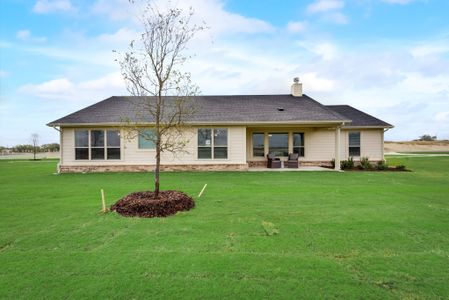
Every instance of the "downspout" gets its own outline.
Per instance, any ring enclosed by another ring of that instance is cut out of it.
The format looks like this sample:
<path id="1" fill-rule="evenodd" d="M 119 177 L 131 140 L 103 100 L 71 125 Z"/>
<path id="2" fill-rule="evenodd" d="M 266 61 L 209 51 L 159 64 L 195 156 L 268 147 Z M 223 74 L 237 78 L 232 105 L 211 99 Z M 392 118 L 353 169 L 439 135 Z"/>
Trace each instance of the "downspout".
<path id="1" fill-rule="evenodd" d="M 390 129 L 392 128 L 384 128 L 383 134 L 382 137 L 382 161 L 385 162 L 386 162 L 384 154 L 384 146 L 385 148 L 384 141 L 384 136 L 385 132 L 386 132 Z"/>
<path id="2" fill-rule="evenodd" d="M 53 126 L 52 127 L 52 128 L 58 131 L 60 136 L 60 160 L 57 166 L 57 172 L 59 175 L 60 171 L 60 166 L 62 165 L 63 161 L 63 151 L 62 134 L 62 130 L 61 128 L 59 129 Z"/>

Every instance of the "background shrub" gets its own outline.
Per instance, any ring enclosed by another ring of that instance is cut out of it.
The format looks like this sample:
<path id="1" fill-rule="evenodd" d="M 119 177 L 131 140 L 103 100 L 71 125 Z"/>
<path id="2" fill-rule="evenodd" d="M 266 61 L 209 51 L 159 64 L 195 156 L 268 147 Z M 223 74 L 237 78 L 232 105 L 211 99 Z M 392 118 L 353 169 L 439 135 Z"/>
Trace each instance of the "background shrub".
<path id="1" fill-rule="evenodd" d="M 406 170 L 406 166 L 404 165 L 398 165 L 397 164 L 396 169 L 402 171 Z"/>
<path id="2" fill-rule="evenodd" d="M 384 170 L 388 169 L 388 166 L 385 161 L 379 161 L 377 164 L 377 169 L 380 170 Z"/>
<path id="3" fill-rule="evenodd" d="M 348 160 L 341 161 L 341 169 L 345 170 L 348 169 L 353 169 L 354 167 L 354 162 L 352 157 L 349 157 Z"/>
<path id="4" fill-rule="evenodd" d="M 369 161 L 369 158 L 367 157 L 362 157 L 360 163 L 360 164 L 362 168 L 362 169 L 366 170 L 371 169 L 371 165 Z"/>

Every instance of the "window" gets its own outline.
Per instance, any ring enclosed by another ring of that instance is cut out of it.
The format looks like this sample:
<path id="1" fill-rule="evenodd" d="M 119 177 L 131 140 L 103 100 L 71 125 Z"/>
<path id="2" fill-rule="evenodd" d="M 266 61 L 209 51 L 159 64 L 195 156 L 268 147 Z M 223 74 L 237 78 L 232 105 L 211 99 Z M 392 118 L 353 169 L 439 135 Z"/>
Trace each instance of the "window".
<path id="1" fill-rule="evenodd" d="M 349 132 L 349 156 L 352 157 L 359 157 L 360 155 L 360 132 Z"/>
<path id="2" fill-rule="evenodd" d="M 212 158 L 212 151 L 211 153 L 212 146 L 211 129 L 198 129 L 198 158 L 204 159 L 208 159 Z"/>
<path id="3" fill-rule="evenodd" d="M 88 160 L 89 158 L 89 131 L 87 130 L 75 130 L 75 159 L 78 160 Z"/>
<path id="4" fill-rule="evenodd" d="M 105 142 L 104 131 L 102 130 L 91 130 L 91 160 L 101 160 L 105 159 Z"/>
<path id="5" fill-rule="evenodd" d="M 120 159 L 121 155 L 120 140 L 120 134 L 119 130 L 75 130 L 75 160 L 102 160 L 107 159 L 109 160 Z"/>
<path id="6" fill-rule="evenodd" d="M 153 141 L 155 135 L 154 130 L 150 129 L 145 129 L 139 133 L 138 140 L 138 148 L 141 149 L 155 149 L 155 145 Z"/>
<path id="7" fill-rule="evenodd" d="M 107 130 L 107 159 L 120 159 L 120 135 L 118 130 Z"/>
<path id="8" fill-rule="evenodd" d="M 304 137 L 304 133 L 293 133 L 293 153 L 298 153 L 300 157 L 304 157 L 305 150 Z"/>
<path id="9" fill-rule="evenodd" d="M 198 131 L 198 159 L 227 159 L 228 155 L 227 140 L 227 129 L 215 129 L 200 128 Z"/>
<path id="10" fill-rule="evenodd" d="M 288 156 L 288 133 L 270 133 L 269 136 L 269 153 L 273 153 L 277 156 Z"/>
<path id="11" fill-rule="evenodd" d="M 214 129 L 213 144 L 214 147 L 213 158 L 218 159 L 227 159 L 228 155 L 227 150 L 228 152 L 227 145 L 227 129 Z"/>
<path id="12" fill-rule="evenodd" d="M 253 152 L 253 156 L 256 157 L 264 157 L 265 155 L 264 144 L 264 140 L 265 136 L 264 133 L 253 133 L 252 138 Z"/>

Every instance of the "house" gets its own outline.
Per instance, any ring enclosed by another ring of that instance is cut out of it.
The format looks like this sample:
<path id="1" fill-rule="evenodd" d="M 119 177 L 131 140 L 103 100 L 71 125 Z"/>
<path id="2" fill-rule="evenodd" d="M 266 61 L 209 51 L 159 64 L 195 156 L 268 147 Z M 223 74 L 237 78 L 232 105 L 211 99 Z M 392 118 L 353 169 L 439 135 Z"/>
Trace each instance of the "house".
<path id="1" fill-rule="evenodd" d="M 163 153 L 161 159 L 161 170 L 246 170 L 250 167 L 266 166 L 266 153 L 274 153 L 283 159 L 290 153 L 299 153 L 300 165 L 315 165 L 328 164 L 335 158 L 337 170 L 340 165 L 339 161 L 353 156 L 354 161 L 367 156 L 372 161 L 380 161 L 384 159 L 384 131 L 394 126 L 347 105 L 324 105 L 302 93 L 302 84 L 295 80 L 291 88 L 291 94 L 271 95 L 249 95 L 197 96 L 193 99 L 198 107 L 196 114 L 187 121 L 191 126 L 186 132 L 189 141 L 185 148 L 186 152 L 177 154 Z M 131 139 L 123 137 L 124 123 L 120 120 L 137 118 L 130 102 L 134 97 L 111 97 L 102 101 L 47 124 L 60 130 L 61 156 L 59 166 L 59 172 L 140 171 L 151 170 L 155 163 L 155 151 L 152 143 L 138 135 Z M 151 128 L 150 120 L 147 125 Z"/>

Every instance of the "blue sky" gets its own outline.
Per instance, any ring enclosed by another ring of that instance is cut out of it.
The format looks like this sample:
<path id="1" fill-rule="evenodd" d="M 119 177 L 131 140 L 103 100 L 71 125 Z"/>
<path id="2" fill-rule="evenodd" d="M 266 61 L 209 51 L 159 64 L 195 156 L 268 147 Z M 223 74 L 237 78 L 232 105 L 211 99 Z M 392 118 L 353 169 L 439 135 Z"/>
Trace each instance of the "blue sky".
<path id="1" fill-rule="evenodd" d="M 449 1 L 425 0 L 303 0 L 299 1 L 259 0 L 178 0 L 171 3 L 182 8 L 194 7 L 196 22 L 205 21 L 211 29 L 196 36 L 189 49 L 190 53 L 195 55 L 186 66 L 204 94 L 255 94 L 288 93 L 292 78 L 299 76 L 304 85 L 304 92 L 325 104 L 350 104 L 395 125 L 386 135 L 386 140 L 409 140 L 427 133 L 449 140 L 449 17 Z M 112 50 L 124 49 L 141 29 L 135 20 L 136 12 L 126 0 L 77 1 L 73 0 L 2 0 L 0 6 L 0 145 L 11 145 L 29 142 L 30 135 L 35 132 L 41 136 L 41 143 L 58 142 L 59 135 L 54 129 L 46 127 L 46 123 L 113 95 L 127 95 Z"/>

